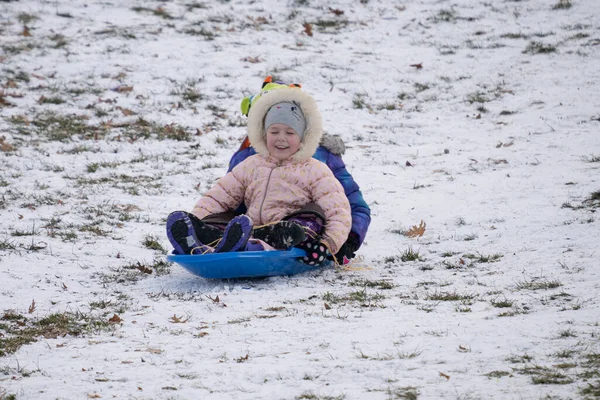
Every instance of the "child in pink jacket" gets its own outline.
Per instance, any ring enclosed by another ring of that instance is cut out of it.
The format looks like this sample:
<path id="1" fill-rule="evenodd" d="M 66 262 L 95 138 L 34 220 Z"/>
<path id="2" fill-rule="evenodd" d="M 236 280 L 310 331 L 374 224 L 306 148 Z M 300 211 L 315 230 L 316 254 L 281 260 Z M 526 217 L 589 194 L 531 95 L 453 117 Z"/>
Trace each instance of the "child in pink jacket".
<path id="1" fill-rule="evenodd" d="M 298 88 L 282 88 L 275 90 L 263 92 L 253 105 L 248 115 L 248 137 L 257 154 L 248 158 L 219 180 L 197 203 L 191 213 L 179 211 L 170 214 L 167 220 L 167 234 L 177 254 L 252 250 L 262 250 L 270 246 L 276 249 L 298 247 L 308 251 L 304 261 L 312 265 L 319 264 L 324 261 L 328 253 L 335 254 L 347 238 L 351 227 L 351 212 L 348 200 L 341 185 L 326 164 L 312 158 L 322 136 L 322 119 L 313 98 Z M 243 202 L 247 207 L 247 214 L 236 217 L 222 230 L 201 220 L 207 217 L 237 208 Z"/>

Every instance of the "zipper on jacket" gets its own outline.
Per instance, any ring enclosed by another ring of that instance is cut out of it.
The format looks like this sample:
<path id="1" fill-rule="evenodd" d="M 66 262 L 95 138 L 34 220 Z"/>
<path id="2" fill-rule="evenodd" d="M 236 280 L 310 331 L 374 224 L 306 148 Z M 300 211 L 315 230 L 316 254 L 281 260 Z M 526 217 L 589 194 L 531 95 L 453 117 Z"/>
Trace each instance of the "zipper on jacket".
<path id="1" fill-rule="evenodd" d="M 280 166 L 279 162 L 274 168 L 272 168 L 269 174 L 263 198 L 260 206 L 259 211 L 260 224 L 263 224 L 263 219 L 262 214 L 263 206 L 267 196 L 268 190 L 270 183 L 270 179 L 274 169 Z"/>

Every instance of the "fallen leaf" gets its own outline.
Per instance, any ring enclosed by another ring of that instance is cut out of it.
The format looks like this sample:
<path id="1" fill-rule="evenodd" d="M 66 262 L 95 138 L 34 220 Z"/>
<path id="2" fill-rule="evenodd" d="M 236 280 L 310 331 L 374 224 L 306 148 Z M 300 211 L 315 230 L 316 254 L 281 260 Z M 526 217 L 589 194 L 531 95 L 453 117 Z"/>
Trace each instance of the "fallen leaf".
<path id="1" fill-rule="evenodd" d="M 18 88 L 18 84 L 13 80 L 12 79 L 8 79 L 6 83 L 3 86 L 3 87 L 8 88 Z"/>
<path id="2" fill-rule="evenodd" d="M 439 372 L 439 376 L 442 377 L 446 378 L 448 381 L 450 378 L 450 376 L 442 372 Z"/>
<path id="3" fill-rule="evenodd" d="M 26 37 L 30 37 L 32 36 L 28 27 L 24 25 L 23 27 L 22 36 Z"/>
<path id="4" fill-rule="evenodd" d="M 308 23 L 304 23 L 303 28 L 304 26 L 304 32 L 310 37 L 314 36 L 313 35 L 312 26 L 312 24 Z"/>
<path id="5" fill-rule="evenodd" d="M 112 314 L 114 315 L 107 321 L 112 324 L 122 323 L 123 320 L 116 314 Z"/>
<path id="6" fill-rule="evenodd" d="M 129 109 L 120 107 L 120 106 L 115 107 L 121 111 L 123 115 L 128 116 L 136 115 L 137 114 L 133 111 Z"/>
<path id="7" fill-rule="evenodd" d="M 147 351 L 153 354 L 161 354 L 163 351 L 159 349 L 152 348 L 148 348 Z M 141 360 L 144 362 L 146 361 Z"/>
<path id="8" fill-rule="evenodd" d="M 421 69 L 423 68 L 422 63 L 419 63 L 415 64 L 410 64 L 409 66 L 413 67 L 417 69 Z"/>
<path id="9" fill-rule="evenodd" d="M 133 86 L 124 85 L 120 85 L 112 89 L 114 91 L 120 93 L 127 93 L 132 91 L 133 90 Z"/>
<path id="10" fill-rule="evenodd" d="M 6 100 L 5 99 L 2 93 L 0 91 L 0 107 L 13 107 L 14 105 L 14 104 Z"/>
<path id="11" fill-rule="evenodd" d="M 408 161 L 406 161 L 405 165 L 408 167 L 412 167 L 413 165 Z"/>
<path id="12" fill-rule="evenodd" d="M 329 11 L 337 16 L 343 15 L 345 11 L 337 9 L 329 8 Z"/>
<path id="13" fill-rule="evenodd" d="M 221 303 L 218 295 L 214 298 L 208 295 L 206 295 L 207 298 L 213 301 L 213 303 L 218 304 L 223 307 L 227 307 L 227 305 L 223 303 Z"/>
<path id="14" fill-rule="evenodd" d="M 411 238 L 418 237 L 422 237 L 426 229 L 426 222 L 425 224 L 423 220 L 421 220 L 419 225 L 417 226 L 413 226 L 406 232 L 406 236 Z"/>
<path id="15" fill-rule="evenodd" d="M 133 269 L 136 269 L 143 273 L 148 274 L 152 274 L 152 269 L 151 269 L 144 265 L 139 262 L 135 262 L 137 263 L 133 266 Z"/>
<path id="16" fill-rule="evenodd" d="M 189 319 L 190 318 L 183 319 L 183 317 L 177 317 L 175 314 L 168 320 L 172 323 L 186 323 Z"/>
<path id="17" fill-rule="evenodd" d="M 245 354 L 247 355 L 237 358 L 236 361 L 238 363 L 242 363 L 248 360 L 249 358 L 249 354 Z"/>
<path id="18" fill-rule="evenodd" d="M 0 150 L 4 152 L 5 152 L 13 151 L 15 147 L 6 142 L 4 137 L 0 137 Z"/>
<path id="19" fill-rule="evenodd" d="M 28 313 L 31 314 L 36 310 L 36 307 L 35 300 L 32 300 L 32 302 L 30 306 L 29 305 Z"/>
<path id="20" fill-rule="evenodd" d="M 480 113 L 476 115 L 475 118 L 476 119 L 481 119 L 481 114 Z"/>
<path id="21" fill-rule="evenodd" d="M 90 398 L 101 398 L 101 396 L 95 393 L 91 394 L 88 394 L 87 397 Z"/>
<path id="22" fill-rule="evenodd" d="M 328 303 L 324 303 L 324 307 L 326 310 L 330 310 L 331 308 L 331 307 Z"/>

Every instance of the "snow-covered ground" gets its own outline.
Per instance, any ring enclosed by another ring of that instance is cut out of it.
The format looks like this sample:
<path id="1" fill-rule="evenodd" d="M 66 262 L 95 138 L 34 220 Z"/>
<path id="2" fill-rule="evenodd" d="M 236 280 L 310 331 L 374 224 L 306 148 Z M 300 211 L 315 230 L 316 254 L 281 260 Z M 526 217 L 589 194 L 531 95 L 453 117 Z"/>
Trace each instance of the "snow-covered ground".
<path id="1" fill-rule="evenodd" d="M 73 399 L 96 398 L 153 399 L 571 399 L 600 397 L 599 210 L 600 202 L 600 4 L 597 0 L 330 1 L 303 0 L 287 1 L 44 1 L 0 1 L 0 399 Z M 326 269 L 317 273 L 257 280 L 204 280 L 164 261 L 169 247 L 163 227 L 169 211 L 191 208 L 199 196 L 226 171 L 227 161 L 246 133 L 239 107 L 242 98 L 258 91 L 266 75 L 301 84 L 319 103 L 328 133 L 340 134 L 348 147 L 344 159 L 372 209 L 373 220 L 358 263 L 349 270 Z M 423 221 L 427 227 L 423 237 L 409 238 L 405 231 Z"/>

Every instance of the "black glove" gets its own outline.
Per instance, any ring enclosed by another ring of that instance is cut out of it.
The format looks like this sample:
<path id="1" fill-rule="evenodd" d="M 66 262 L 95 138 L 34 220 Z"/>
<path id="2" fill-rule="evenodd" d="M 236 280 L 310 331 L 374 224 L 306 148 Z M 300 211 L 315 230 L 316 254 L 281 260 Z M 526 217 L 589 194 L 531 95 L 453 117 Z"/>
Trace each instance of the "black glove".
<path id="1" fill-rule="evenodd" d="M 342 245 L 338 251 L 335 256 L 336 260 L 339 264 L 344 264 L 344 257 L 349 260 L 355 257 L 355 253 L 359 247 L 358 239 L 352 234 L 350 234 L 346 242 Z"/>
<path id="2" fill-rule="evenodd" d="M 307 264 L 313 266 L 317 266 L 322 264 L 327 258 L 329 252 L 325 244 L 321 242 L 312 242 L 308 241 L 300 244 L 296 247 L 306 251 L 307 255 L 299 260 Z"/>

